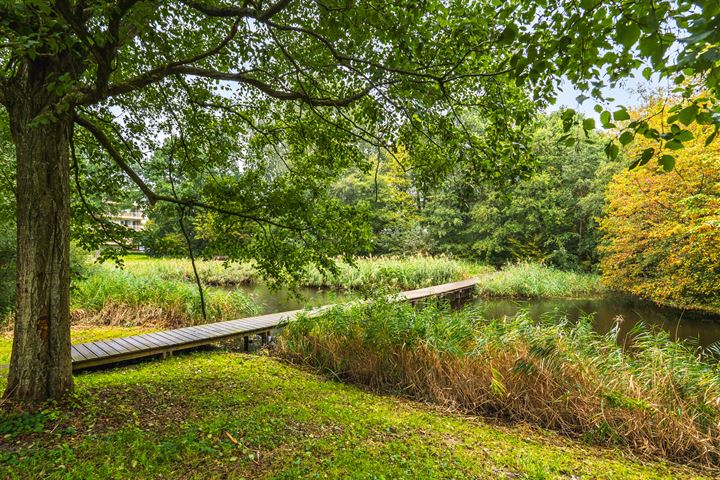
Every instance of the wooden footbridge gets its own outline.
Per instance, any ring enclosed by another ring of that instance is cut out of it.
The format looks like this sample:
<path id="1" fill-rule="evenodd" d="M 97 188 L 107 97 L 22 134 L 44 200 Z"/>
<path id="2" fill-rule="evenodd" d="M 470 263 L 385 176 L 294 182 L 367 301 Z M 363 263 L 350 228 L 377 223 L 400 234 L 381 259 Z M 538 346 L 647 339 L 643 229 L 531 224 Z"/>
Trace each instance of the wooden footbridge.
<path id="1" fill-rule="evenodd" d="M 241 337 L 243 338 L 244 348 L 248 350 L 251 337 L 260 336 L 261 342 L 266 342 L 270 332 L 283 322 L 290 320 L 304 310 L 295 310 L 252 317 L 157 332 L 72 345 L 72 353 L 73 371 L 152 356 L 166 355 L 176 351 L 188 349 Z M 462 281 L 404 292 L 394 296 L 397 301 L 407 301 L 414 303 L 433 297 L 442 297 L 452 302 L 466 298 L 473 292 L 478 279 L 471 279 Z M 329 305 L 306 311 L 309 314 L 317 314 L 333 305 Z"/>

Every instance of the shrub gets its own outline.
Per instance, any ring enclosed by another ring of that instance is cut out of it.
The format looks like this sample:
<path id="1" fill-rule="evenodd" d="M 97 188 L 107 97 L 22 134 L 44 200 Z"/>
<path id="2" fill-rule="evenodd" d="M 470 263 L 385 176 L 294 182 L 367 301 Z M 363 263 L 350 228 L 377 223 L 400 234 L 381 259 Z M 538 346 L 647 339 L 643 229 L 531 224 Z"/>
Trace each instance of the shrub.
<path id="1" fill-rule="evenodd" d="M 304 316 L 288 324 L 278 342 L 278 354 L 287 359 L 324 370 L 342 379 L 367 385 L 376 390 L 394 392 L 472 414 L 493 415 L 512 420 L 526 421 L 596 443 L 621 445 L 641 453 L 720 467 L 720 370 L 699 358 L 697 352 L 685 344 L 672 342 L 666 334 L 637 330 L 632 349 L 624 351 L 616 344 L 616 331 L 603 336 L 594 332 L 588 317 L 573 325 L 563 318 L 548 318 L 538 324 L 525 315 L 488 322 L 474 309 L 452 312 L 433 306 L 419 310 L 406 305 L 378 302 L 333 309 L 317 317 Z"/>
<path id="2" fill-rule="evenodd" d="M 508 265 L 501 270 L 491 275 L 483 277 L 476 288 L 481 296 L 494 297 L 535 298 L 544 297 L 573 297 L 597 294 L 601 292 L 600 278 L 594 274 L 567 272 L 535 263 L 520 263 Z"/>
<path id="3" fill-rule="evenodd" d="M 705 137 L 712 131 L 709 126 L 695 125 L 689 128 L 695 139 L 686 142 L 685 148 L 674 153 L 677 158 L 675 168 L 668 173 L 656 161 L 621 173 L 615 176 L 607 191 L 606 215 L 600 223 L 604 237 L 601 266 L 604 283 L 612 289 L 627 291 L 655 301 L 685 307 L 720 311 L 720 141 L 715 141 L 705 146 Z M 650 117 L 652 125 L 659 129 L 669 110 L 663 102 L 652 104 L 637 116 Z M 641 140 L 637 146 L 637 155 L 643 149 L 653 146 L 649 140 Z"/>

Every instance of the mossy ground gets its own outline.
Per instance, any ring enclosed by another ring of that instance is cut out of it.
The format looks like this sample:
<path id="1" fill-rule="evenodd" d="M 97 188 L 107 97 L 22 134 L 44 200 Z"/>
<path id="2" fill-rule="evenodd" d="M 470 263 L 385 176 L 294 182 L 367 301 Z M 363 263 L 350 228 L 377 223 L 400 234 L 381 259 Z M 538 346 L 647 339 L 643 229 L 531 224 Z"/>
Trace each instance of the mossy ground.
<path id="1" fill-rule="evenodd" d="M 452 415 L 423 405 L 389 396 L 379 396 L 302 371 L 271 358 L 221 350 L 180 355 L 166 360 L 77 375 L 75 396 L 66 403 L 30 413 L 5 404 L 0 411 L 0 478 L 76 478 L 80 479 L 133 478 L 481 478 L 573 479 L 580 478 L 616 479 L 703 478 L 699 472 L 659 463 L 646 463 L 615 450 L 591 447 L 530 427 L 500 425 L 465 416 Z"/>

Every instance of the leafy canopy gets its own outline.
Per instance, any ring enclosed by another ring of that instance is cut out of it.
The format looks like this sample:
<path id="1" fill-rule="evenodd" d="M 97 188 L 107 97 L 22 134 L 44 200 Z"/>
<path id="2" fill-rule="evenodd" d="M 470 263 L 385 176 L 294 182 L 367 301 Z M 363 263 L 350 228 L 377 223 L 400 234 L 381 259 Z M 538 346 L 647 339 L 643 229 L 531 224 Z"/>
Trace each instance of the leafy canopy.
<path id="1" fill-rule="evenodd" d="M 428 1 L 419 9 L 416 2 L 344 1 L 316 2 L 291 1 L 223 3 L 214 1 L 62 0 L 53 3 L 35 0 L 0 3 L 0 101 L 13 117 L 14 105 L 29 91 L 42 92 L 32 123 L 37 126 L 69 119 L 72 125 L 71 151 L 79 238 L 90 248 L 109 236 L 119 243 L 129 235 L 102 219 L 108 199 L 131 202 L 141 193 L 149 207 L 164 202 L 175 206 L 179 217 L 192 213 L 198 232 L 237 259 L 260 259 L 260 266 L 270 277 L 289 277 L 308 261 L 329 266 L 328 258 L 360 248 L 368 241 L 363 209 L 336 201 L 328 188 L 341 173 L 353 167 L 365 172 L 373 168 L 368 152 L 381 151 L 404 169 L 412 169 L 430 182 L 462 162 L 471 165 L 475 178 L 497 179 L 524 171 L 528 163 L 523 128 L 536 107 L 508 73 L 509 54 L 500 17 L 508 20 L 519 3 L 500 6 L 488 2 Z M 462 120 L 470 109 L 483 119 L 482 129 L 467 129 Z M 408 157 L 396 157 L 397 145 L 407 145 Z"/>
<path id="2" fill-rule="evenodd" d="M 674 303 L 683 306 L 720 310 L 718 295 L 720 285 L 720 143 L 714 142 L 708 146 L 701 139 L 712 127 L 695 125 L 690 128 L 695 140 L 688 141 L 685 149 L 679 151 L 677 165 L 671 170 L 657 164 L 648 163 L 630 171 L 625 170 L 616 175 L 608 187 L 606 214 L 602 219 L 600 225 L 603 236 L 601 267 L 604 281 L 612 287 L 646 297 L 659 302 Z M 642 111 L 632 113 L 633 117 L 650 116 L 654 128 L 667 129 L 669 113 L 664 99 L 656 98 Z M 643 151 L 651 141 L 645 140 L 633 146 L 636 152 Z"/>
<path id="3" fill-rule="evenodd" d="M 265 258 L 262 267 L 273 277 L 287 276 L 309 260 L 328 266 L 327 258 L 359 248 L 368 241 L 362 211 L 336 201 L 327 188 L 346 169 L 372 170 L 368 152 L 382 150 L 404 169 L 412 169 L 421 186 L 433 184 L 464 163 L 472 181 L 512 179 L 528 169 L 525 127 L 536 109 L 551 103 L 563 75 L 598 101 L 602 126 L 622 129 L 618 142 L 625 145 L 639 136 L 657 142 L 640 153 L 638 164 L 649 161 L 659 150 L 674 151 L 693 139 L 687 124 L 709 125 L 708 141 L 717 134 L 720 116 L 717 104 L 720 6 L 715 1 L 681 2 L 641 0 L 634 2 L 579 1 L 428 1 L 422 2 L 248 0 L 234 3 L 211 0 L 150 1 L 132 0 L 33 0 L 0 2 L 0 99 L 12 116 L 14 105 L 28 94 L 38 99 L 32 125 L 71 121 L 74 187 L 79 202 L 74 211 L 86 246 L 98 245 L 109 236 L 118 240 L 128 235 L 102 220 L 107 199 L 142 194 L 150 206 L 162 202 L 173 204 L 181 217 L 191 210 L 204 236 L 231 251 L 234 258 Z M 630 119 L 626 108 L 610 111 L 601 89 L 619 82 L 644 65 L 647 77 L 654 72 L 677 82 L 687 100 L 667 121 L 671 129 L 662 132 L 644 118 Z M 578 121 L 587 132 L 597 126 L 592 119 L 579 120 L 567 111 L 564 120 L 568 130 Z M 664 153 L 659 159 L 668 170 L 675 163 L 673 153 Z M 691 96 L 700 85 L 709 93 L 704 99 Z M 406 146 L 408 158 L 396 158 L 397 145 Z M 616 157 L 619 145 L 609 142 L 605 152 Z M 467 128 L 466 118 L 480 118 L 480 124 Z M 163 182 L 152 181 L 151 171 L 162 172 Z"/>

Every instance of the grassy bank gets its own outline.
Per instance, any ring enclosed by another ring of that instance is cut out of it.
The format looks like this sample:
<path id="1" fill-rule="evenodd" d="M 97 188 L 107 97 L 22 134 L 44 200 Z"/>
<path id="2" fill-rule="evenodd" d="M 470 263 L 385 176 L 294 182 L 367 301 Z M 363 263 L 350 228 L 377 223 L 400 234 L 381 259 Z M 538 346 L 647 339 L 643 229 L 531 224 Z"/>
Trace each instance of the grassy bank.
<path id="1" fill-rule="evenodd" d="M 320 317 L 300 319 L 287 327 L 279 342 L 279 354 L 292 361 L 315 367 L 344 379 L 369 386 L 374 390 L 398 393 L 458 411 L 528 422 L 597 444 L 622 446 L 639 454 L 720 468 L 720 369 L 700 361 L 690 347 L 670 341 L 666 334 L 639 333 L 631 352 L 624 352 L 617 346 L 614 334 L 603 336 L 594 333 L 588 319 L 572 326 L 558 317 L 539 324 L 522 315 L 513 319 L 484 321 L 475 310 L 451 312 L 431 306 L 419 311 L 408 306 L 380 303 L 335 309 Z"/>
<path id="2" fill-rule="evenodd" d="M 563 271 L 535 263 L 528 263 L 524 262 L 505 266 L 500 270 L 483 276 L 478 286 L 478 294 L 487 297 L 523 298 L 562 297 L 576 297 L 598 295 L 603 291 L 599 276 L 594 274 L 570 272 Z"/>
<path id="3" fill-rule="evenodd" d="M 334 275 L 325 274 L 314 268 L 309 268 L 304 274 L 300 286 L 335 289 L 356 289 L 380 286 L 401 289 L 412 289 L 445 283 L 466 278 L 476 273 L 492 271 L 492 268 L 475 265 L 469 262 L 451 259 L 446 257 L 414 256 L 412 257 L 392 257 L 358 258 L 353 266 L 342 262 L 338 263 L 338 273 Z M 217 260 L 204 260 L 197 262 L 198 273 L 202 281 L 208 285 L 227 286 L 262 283 L 262 279 L 252 266 L 246 264 L 228 263 Z M 188 259 L 148 258 L 138 258 L 128 257 L 126 264 L 127 270 L 141 276 L 155 276 L 169 280 L 178 280 L 193 281 L 192 265 Z"/>
<path id="4" fill-rule="evenodd" d="M 104 267 L 96 267 L 84 279 L 74 282 L 71 294 L 71 311 L 74 322 L 83 324 L 131 326 L 136 325 L 172 328 L 203 323 L 200 295 L 196 285 L 185 281 L 167 279 L 149 272 L 135 273 L 131 271 Z M 205 288 L 205 295 L 208 322 L 249 316 L 257 313 L 257 309 L 250 298 L 238 291 L 227 291 L 215 288 Z"/>
<path id="5" fill-rule="evenodd" d="M 118 479 L 331 478 L 456 479 L 499 478 L 551 479 L 633 479 L 708 478 L 690 469 L 634 460 L 613 449 L 588 448 L 552 433 L 521 426 L 514 427 L 490 424 L 474 418 L 451 415 L 408 401 L 375 395 L 295 369 L 269 358 L 225 352 L 186 355 L 137 366 L 79 375 L 76 379 L 77 392 L 73 400 L 60 406 L 49 405 L 34 412 L 20 411 L 5 403 L 0 409 L 0 470 L 4 479 Z"/>

